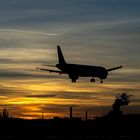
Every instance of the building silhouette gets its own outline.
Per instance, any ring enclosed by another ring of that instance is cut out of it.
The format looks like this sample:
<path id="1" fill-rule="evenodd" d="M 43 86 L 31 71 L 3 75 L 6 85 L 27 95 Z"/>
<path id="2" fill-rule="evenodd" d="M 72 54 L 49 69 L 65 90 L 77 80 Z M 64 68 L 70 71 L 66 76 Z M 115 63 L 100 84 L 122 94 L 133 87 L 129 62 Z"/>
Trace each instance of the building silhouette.
<path id="1" fill-rule="evenodd" d="M 85 112 L 85 119 L 87 122 L 88 118 L 88 112 Z"/>
<path id="2" fill-rule="evenodd" d="M 72 107 L 70 107 L 70 119 L 74 118 L 73 117 Z"/>
<path id="3" fill-rule="evenodd" d="M 9 117 L 9 113 L 7 109 L 5 107 L 2 112 L 2 118 L 4 119 L 8 119 Z"/>

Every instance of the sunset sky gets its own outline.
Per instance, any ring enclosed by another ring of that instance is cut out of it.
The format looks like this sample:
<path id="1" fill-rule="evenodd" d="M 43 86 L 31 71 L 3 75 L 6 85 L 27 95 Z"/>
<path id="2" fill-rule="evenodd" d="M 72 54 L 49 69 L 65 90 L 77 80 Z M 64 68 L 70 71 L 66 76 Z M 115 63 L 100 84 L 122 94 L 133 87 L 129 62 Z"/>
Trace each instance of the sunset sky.
<path id="1" fill-rule="evenodd" d="M 56 116 L 64 117 L 69 115 L 69 107 L 73 105 L 74 115 L 77 116 L 84 117 L 85 111 L 88 111 L 91 117 L 107 114 L 110 111 L 116 95 L 125 92 L 133 95 L 129 107 L 122 107 L 125 113 L 140 113 L 140 0 L 0 0 L 0 112 L 5 106 L 13 116 L 27 118 L 40 118 L 43 112 L 46 119 Z M 124 68 L 111 72 L 102 85 L 98 79 L 96 79 L 96 83 L 90 83 L 90 78 L 80 78 L 73 84 L 67 75 L 62 75 L 54 74 L 43 71 L 36 70 L 36 66 L 41 66 L 41 64 L 54 64 L 58 63 L 57 58 L 57 53 L 56 46 L 59 44 L 62 48 L 65 58 L 67 62 L 72 63 L 95 65 L 103 66 L 108 68 L 120 65 Z"/>

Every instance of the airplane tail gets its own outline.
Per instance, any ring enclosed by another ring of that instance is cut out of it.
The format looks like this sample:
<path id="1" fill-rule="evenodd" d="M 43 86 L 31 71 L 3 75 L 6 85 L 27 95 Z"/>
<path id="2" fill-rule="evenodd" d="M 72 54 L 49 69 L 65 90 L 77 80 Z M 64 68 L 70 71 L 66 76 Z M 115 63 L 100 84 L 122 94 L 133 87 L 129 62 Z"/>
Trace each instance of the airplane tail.
<path id="1" fill-rule="evenodd" d="M 64 57 L 61 50 L 60 46 L 58 44 L 57 48 L 58 56 L 59 64 L 63 64 L 61 65 L 66 64 Z"/>

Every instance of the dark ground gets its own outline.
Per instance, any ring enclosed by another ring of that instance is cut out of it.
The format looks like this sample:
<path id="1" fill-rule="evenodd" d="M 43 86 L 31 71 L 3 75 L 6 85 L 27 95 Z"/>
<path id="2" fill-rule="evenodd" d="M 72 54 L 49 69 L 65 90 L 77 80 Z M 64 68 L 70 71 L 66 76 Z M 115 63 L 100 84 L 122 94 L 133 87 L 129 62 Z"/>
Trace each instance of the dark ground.
<path id="1" fill-rule="evenodd" d="M 10 119 L 0 119 L 0 139 L 34 139 L 49 140 L 47 139 L 55 140 L 64 138 L 65 139 L 74 139 L 78 140 L 83 138 L 84 139 L 100 140 L 109 139 L 135 139 L 139 137 L 140 135 L 140 115 L 138 114 L 132 115 L 124 115 L 120 116 L 109 114 L 109 115 L 99 118 L 94 119 L 96 120 L 91 120 L 83 121 L 79 119 L 74 119 L 74 118 L 71 120 L 67 118 L 65 119 L 57 118 L 50 120 L 38 120 L 40 119 L 34 120 Z"/>

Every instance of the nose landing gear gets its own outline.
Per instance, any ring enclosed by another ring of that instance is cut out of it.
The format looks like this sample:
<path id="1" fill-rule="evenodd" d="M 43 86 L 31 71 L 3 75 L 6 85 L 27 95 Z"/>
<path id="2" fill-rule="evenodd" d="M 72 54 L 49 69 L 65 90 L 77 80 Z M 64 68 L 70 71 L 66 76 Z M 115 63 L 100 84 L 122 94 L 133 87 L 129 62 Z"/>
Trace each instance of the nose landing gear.
<path id="1" fill-rule="evenodd" d="M 103 80 L 101 80 L 100 83 L 103 83 Z"/>

